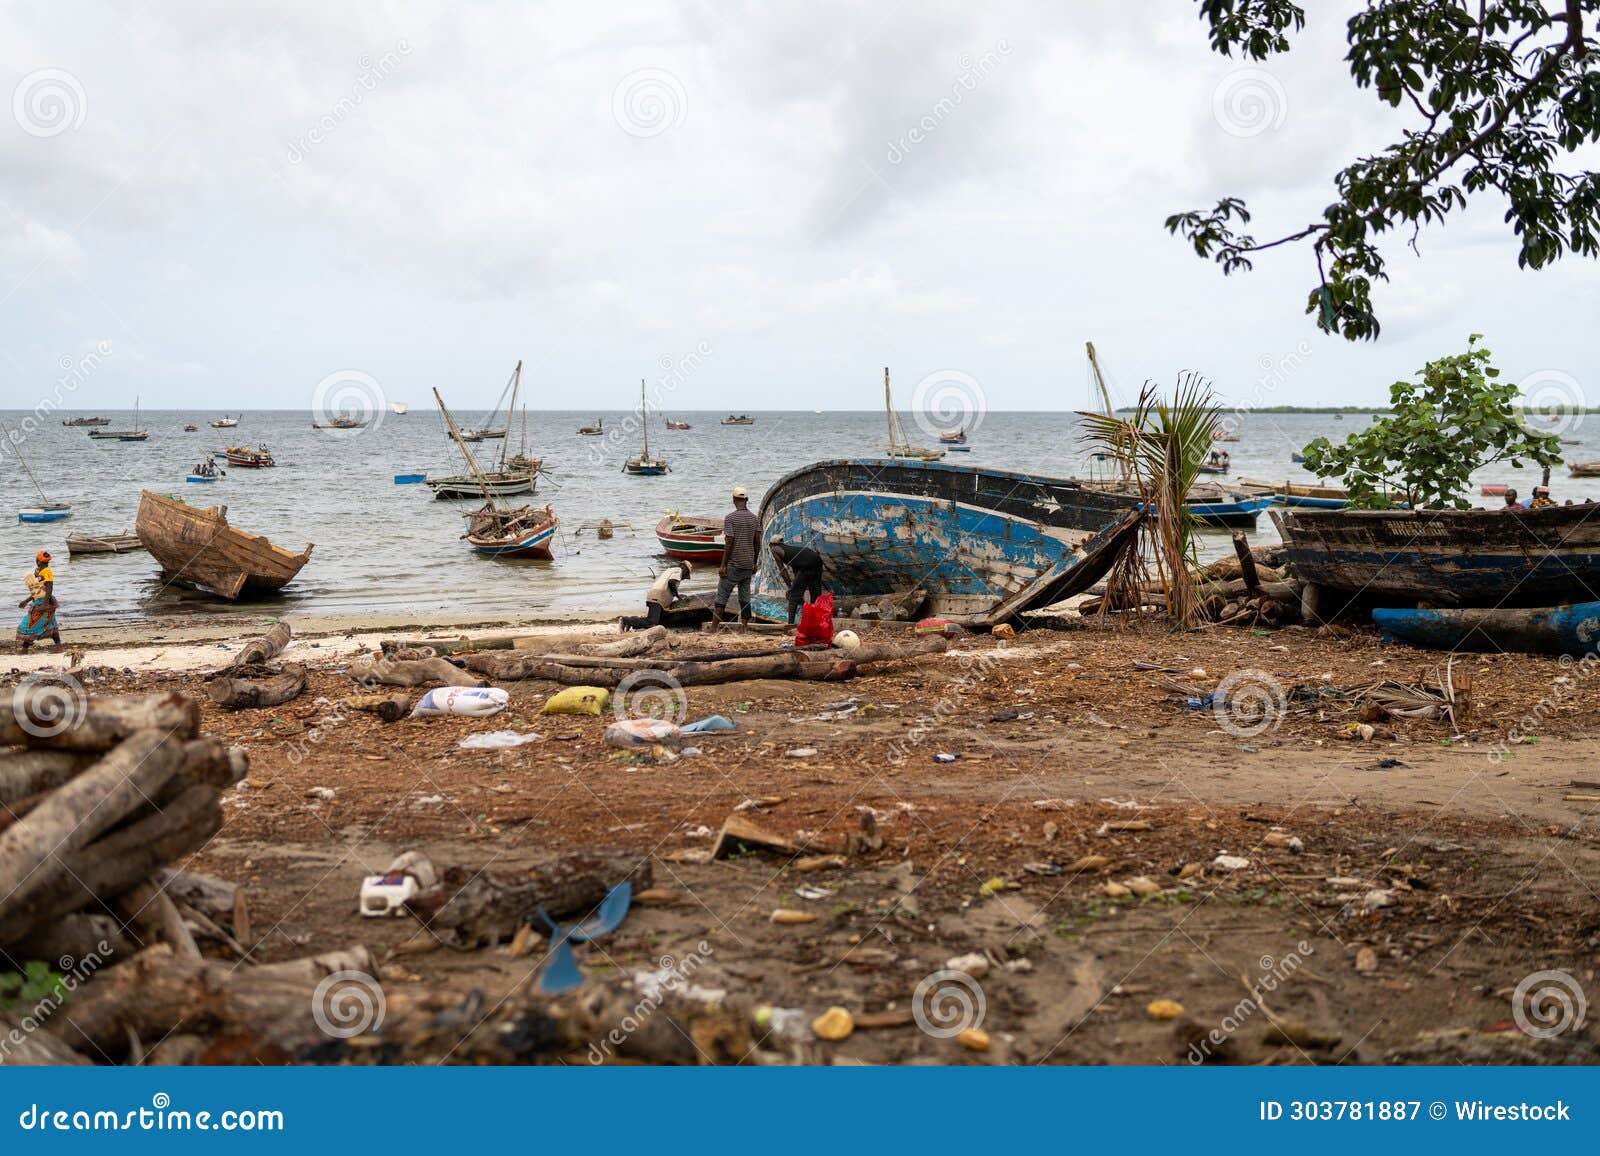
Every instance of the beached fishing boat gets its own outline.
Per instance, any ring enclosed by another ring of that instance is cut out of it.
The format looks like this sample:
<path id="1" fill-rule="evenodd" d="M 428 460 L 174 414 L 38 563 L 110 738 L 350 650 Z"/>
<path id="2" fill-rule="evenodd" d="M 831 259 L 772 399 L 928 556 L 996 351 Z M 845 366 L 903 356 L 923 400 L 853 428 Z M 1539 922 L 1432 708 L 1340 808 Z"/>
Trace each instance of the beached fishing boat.
<path id="1" fill-rule="evenodd" d="M 658 476 L 669 472 L 670 468 L 666 460 L 651 458 L 648 442 L 648 405 L 645 394 L 645 381 L 641 378 L 641 405 L 640 409 L 643 444 L 641 456 L 624 462 L 623 471 L 634 476 Z"/>
<path id="2" fill-rule="evenodd" d="M 140 428 L 139 415 L 139 400 L 136 396 L 136 401 L 134 409 L 134 421 L 131 429 L 123 430 L 112 430 L 101 428 L 91 429 L 87 437 L 97 440 L 114 440 L 122 442 L 137 442 L 147 440 L 149 436 L 149 432 Z"/>
<path id="3" fill-rule="evenodd" d="M 458 441 L 472 476 L 480 482 L 480 490 L 485 500 L 483 506 L 472 514 L 468 530 L 463 536 L 477 553 L 491 556 L 514 558 L 550 558 L 552 541 L 559 522 L 549 504 L 539 510 L 530 506 L 502 507 L 489 489 L 486 477 L 466 444 Z M 436 387 L 433 393 L 448 426 L 453 434 L 458 428 Z"/>
<path id="4" fill-rule="evenodd" d="M 86 535 L 73 532 L 66 535 L 66 544 L 69 555 L 114 554 L 137 552 L 145 548 L 136 534 L 125 532 L 121 534 L 103 535 Z"/>
<path id="5" fill-rule="evenodd" d="M 669 513 L 656 524 L 655 533 L 664 553 L 671 557 L 720 564 L 724 554 L 723 521 L 722 516 L 689 515 L 685 516 Z"/>
<path id="6" fill-rule="evenodd" d="M 1600 461 L 1588 461 L 1590 462 L 1571 463 L 1569 468 L 1571 477 L 1600 477 Z"/>
<path id="7" fill-rule="evenodd" d="M 669 418 L 665 420 L 665 428 L 669 430 L 680 431 L 688 430 L 692 428 L 691 424 L 685 421 L 676 421 Z"/>
<path id="8" fill-rule="evenodd" d="M 107 426 L 111 424 L 111 419 L 99 416 L 89 417 L 80 416 L 70 419 L 64 419 L 61 424 L 67 427 L 96 427 Z"/>
<path id="9" fill-rule="evenodd" d="M 160 564 L 169 581 L 203 589 L 230 600 L 278 591 L 295 577 L 308 562 L 313 549 L 309 543 L 298 555 L 271 543 L 267 538 L 237 529 L 228 523 L 226 506 L 199 507 L 145 489 L 142 493 L 136 524 L 138 539 Z"/>
<path id="10" fill-rule="evenodd" d="M 229 417 L 225 414 L 222 418 L 211 420 L 209 424 L 211 428 L 233 428 L 238 426 L 241 418 Z"/>
<path id="11" fill-rule="evenodd" d="M 232 465 L 242 468 L 269 468 L 277 465 L 265 443 L 253 448 L 245 446 L 229 447 L 223 451 L 225 459 Z"/>
<path id="12" fill-rule="evenodd" d="M 760 508 L 764 538 L 805 542 L 823 556 L 825 585 L 837 598 L 865 603 L 893 594 L 916 600 L 907 613 L 958 616 L 974 624 L 991 624 L 1064 598 L 1092 586 L 1135 539 L 1140 518 L 1138 501 L 1061 479 L 942 463 L 883 459 L 822 461 L 787 474 L 768 491 Z M 761 588 L 781 592 L 784 585 L 766 551 Z"/>
<path id="13" fill-rule="evenodd" d="M 44 523 L 64 520 L 70 516 L 71 504 L 51 501 L 44 491 L 22 451 L 22 437 L 13 434 L 4 422 L 0 422 L 0 432 L 11 446 L 40 499 L 38 504 L 18 509 L 18 521 L 26 523 Z"/>
<path id="14" fill-rule="evenodd" d="M 722 420 L 721 424 L 725 426 L 749 426 L 755 424 L 755 419 L 748 415 L 730 415 Z"/>
<path id="15" fill-rule="evenodd" d="M 1409 510 L 1354 511 L 1292 510 L 1273 513 L 1294 576 L 1319 587 L 1393 605 L 1548 607 L 1571 600 L 1591 598 L 1600 587 L 1600 505 L 1586 504 L 1535 509 Z"/>
<path id="16" fill-rule="evenodd" d="M 576 431 L 579 435 L 586 436 L 597 436 L 602 435 L 604 431 L 602 418 L 597 418 L 594 424 L 590 426 L 582 426 Z"/>
<path id="17" fill-rule="evenodd" d="M 1421 647 L 1454 651 L 1478 651 L 1575 655 L 1595 654 L 1600 646 L 1600 602 L 1592 601 L 1550 608 L 1422 609 L 1374 608 L 1373 619 L 1387 639 Z"/>
<path id="18" fill-rule="evenodd" d="M 455 435 L 462 432 L 455 427 L 451 418 L 450 427 L 452 435 L 462 448 L 472 466 L 471 473 L 426 480 L 426 484 L 438 499 L 484 499 L 530 493 L 535 490 L 537 475 L 541 463 L 523 453 L 518 455 L 519 462 L 515 464 L 506 458 L 506 443 L 502 440 L 499 462 L 493 470 L 480 470 L 475 460 L 465 448 L 465 443 L 482 439 Z M 522 363 L 520 359 L 514 369 L 511 381 L 511 403 L 515 403 Z"/>
<path id="19" fill-rule="evenodd" d="M 890 458 L 931 462 L 942 459 L 945 451 L 911 445 L 907 440 L 900 422 L 893 408 L 889 368 L 884 369 L 884 391 L 888 437 L 887 453 Z"/>

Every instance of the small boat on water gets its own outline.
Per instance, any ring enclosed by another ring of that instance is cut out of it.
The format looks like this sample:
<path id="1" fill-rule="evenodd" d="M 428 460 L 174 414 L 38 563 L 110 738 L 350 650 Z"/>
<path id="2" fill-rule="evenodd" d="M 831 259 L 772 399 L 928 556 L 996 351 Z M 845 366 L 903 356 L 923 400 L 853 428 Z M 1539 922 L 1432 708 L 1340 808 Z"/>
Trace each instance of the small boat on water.
<path id="1" fill-rule="evenodd" d="M 670 511 L 656 524 L 655 533 L 664 553 L 671 557 L 694 561 L 720 564 L 724 555 L 723 520 L 722 516 L 690 515 L 682 516 Z"/>
<path id="2" fill-rule="evenodd" d="M 940 443 L 948 446 L 963 445 L 967 444 L 968 438 L 963 429 L 959 429 L 955 431 L 949 431 L 941 433 L 938 439 Z"/>
<path id="3" fill-rule="evenodd" d="M 342 416 L 327 422 L 311 422 L 311 428 L 321 430 L 352 430 L 365 428 L 369 422 Z"/>
<path id="4" fill-rule="evenodd" d="M 1585 504 L 1534 509 L 1512 508 L 1456 510 L 1291 510 L 1272 513 L 1295 576 L 1321 589 L 1360 596 L 1370 603 L 1396 605 L 1424 603 L 1434 606 L 1550 607 L 1600 591 L 1600 506 Z"/>
<path id="5" fill-rule="evenodd" d="M 938 461 L 944 457 L 944 450 L 914 446 L 907 441 L 901 424 L 893 408 L 889 368 L 884 369 L 884 390 L 888 436 L 887 454 L 891 458 L 929 462 Z"/>
<path id="6" fill-rule="evenodd" d="M 91 439 L 100 440 L 114 440 L 122 442 L 135 442 L 147 440 L 149 436 L 149 432 L 140 428 L 139 417 L 139 400 L 136 396 L 133 426 L 127 430 L 110 430 L 101 428 L 91 429 L 88 435 Z"/>
<path id="7" fill-rule="evenodd" d="M 397 416 L 405 416 L 408 412 L 408 407 L 407 403 L 401 402 L 390 402 L 389 407 L 390 411 Z"/>
<path id="8" fill-rule="evenodd" d="M 526 405 L 524 403 L 521 413 L 521 424 L 519 452 L 505 461 L 505 468 L 511 472 L 525 472 L 531 477 L 537 475 L 542 468 L 542 459 L 528 454 L 527 421 Z"/>
<path id="9" fill-rule="evenodd" d="M 1424 609 L 1374 608 L 1373 619 L 1387 639 L 1425 648 L 1453 650 L 1549 654 L 1581 656 L 1596 653 L 1600 643 L 1600 602 L 1591 601 L 1550 608 Z"/>
<path id="10" fill-rule="evenodd" d="M 750 426 L 755 424 L 755 419 L 748 415 L 731 415 L 721 420 L 721 424 L 725 426 Z"/>
<path id="11" fill-rule="evenodd" d="M 105 417 L 95 416 L 91 417 L 81 416 L 70 419 L 64 419 L 61 424 L 66 427 L 94 427 L 107 426 L 111 424 L 111 419 Z"/>
<path id="12" fill-rule="evenodd" d="M 183 428 L 184 432 L 197 432 L 199 428 L 197 424 L 191 423 L 186 423 Z"/>
<path id="13" fill-rule="evenodd" d="M 1297 452 L 1292 452 L 1290 456 L 1291 462 L 1297 464 L 1306 462 L 1306 457 L 1303 453 Z"/>
<path id="14" fill-rule="evenodd" d="M 822 556 L 824 585 L 848 608 L 894 596 L 917 601 L 906 613 L 956 616 L 974 625 L 992 624 L 1080 592 L 1101 579 L 1137 534 L 1141 518 L 1138 500 L 1061 479 L 943 463 L 878 458 L 823 461 L 789 473 L 767 490 L 760 511 L 766 543 L 777 537 L 811 546 Z M 763 591 L 783 592 L 775 564 L 764 550 Z"/>
<path id="15" fill-rule="evenodd" d="M 209 424 L 211 428 L 233 428 L 238 426 L 240 422 L 240 418 L 234 417 L 229 417 L 225 414 L 222 418 L 211 420 Z"/>
<path id="16" fill-rule="evenodd" d="M 515 406 L 516 392 L 520 377 L 521 361 L 519 360 L 510 379 L 508 380 L 490 413 L 489 425 L 482 428 L 471 428 L 463 427 L 458 430 L 458 440 L 475 443 L 485 440 L 497 440 L 506 438 Z M 494 425 L 495 417 L 500 411 L 502 404 L 506 404 L 504 424 Z M 508 394 L 511 400 L 506 403 Z"/>
<path id="17" fill-rule="evenodd" d="M 1600 461 L 1588 461 L 1590 462 L 1571 463 L 1569 468 L 1571 477 L 1600 477 Z"/>
<path id="18" fill-rule="evenodd" d="M 1312 486 L 1286 481 L 1278 483 L 1241 479 L 1238 487 L 1245 493 L 1267 493 L 1271 495 L 1274 504 L 1287 507 L 1333 509 L 1344 509 L 1349 503 L 1349 492 L 1339 487 Z"/>
<path id="19" fill-rule="evenodd" d="M 40 499 L 38 505 L 20 508 L 18 512 L 18 521 L 25 523 L 44 523 L 64 520 L 70 516 L 71 504 L 51 501 L 44 491 L 22 451 L 22 437 L 13 434 L 4 422 L 0 422 L 0 432 L 11 446 Z"/>
<path id="20" fill-rule="evenodd" d="M 692 428 L 691 424 L 685 421 L 675 421 L 667 417 L 665 420 L 665 428 L 669 430 L 681 431 L 688 430 Z"/>
<path id="21" fill-rule="evenodd" d="M 73 532 L 66 535 L 66 545 L 70 555 L 115 554 L 137 552 L 145 548 L 136 534 L 125 532 L 121 534 L 105 535 L 86 535 Z"/>
<path id="22" fill-rule="evenodd" d="M 439 499 L 486 499 L 533 493 L 541 462 L 522 453 L 509 461 L 506 456 L 506 444 L 503 439 L 498 465 L 492 470 L 482 470 L 463 443 L 482 440 L 482 438 L 455 437 L 471 466 L 470 473 L 426 480 L 427 485 Z M 511 404 L 515 404 L 522 364 L 520 359 L 514 369 L 511 381 Z M 458 432 L 452 420 L 450 426 L 453 438 Z M 524 410 L 524 452 L 526 431 Z"/>
<path id="23" fill-rule="evenodd" d="M 276 592 L 292 580 L 308 561 L 313 550 L 309 543 L 298 555 L 271 543 L 267 538 L 240 530 L 228 523 L 225 506 L 200 508 L 166 495 L 144 490 L 135 526 L 139 541 L 161 565 L 169 581 L 206 590 L 232 601 L 248 595 Z"/>
<path id="24" fill-rule="evenodd" d="M 43 506 L 19 508 L 18 513 L 18 521 L 24 523 L 46 523 L 66 520 L 70 515 L 70 506 L 66 504 L 55 504 Z"/>
<path id="25" fill-rule="evenodd" d="M 1236 443 L 1240 441 L 1239 435 L 1219 430 L 1214 432 L 1211 439 L 1213 443 Z"/>
<path id="26" fill-rule="evenodd" d="M 186 482 L 194 484 L 214 483 L 219 479 L 217 474 L 191 473 L 186 476 Z"/>
<path id="27" fill-rule="evenodd" d="M 421 484 L 426 480 L 426 475 L 421 473 L 409 473 L 407 474 L 395 474 L 393 480 L 395 485 Z"/>
<path id="28" fill-rule="evenodd" d="M 670 468 L 666 460 L 651 458 L 648 442 L 648 405 L 645 394 L 645 380 L 641 378 L 641 405 L 640 409 L 643 444 L 641 455 L 624 463 L 623 472 L 637 476 L 659 476 L 669 472 Z"/>
<path id="29" fill-rule="evenodd" d="M 254 448 L 245 446 L 229 447 L 222 452 L 229 464 L 242 468 L 268 468 L 277 466 L 275 460 L 264 443 Z"/>
<path id="30" fill-rule="evenodd" d="M 1224 475 L 1228 473 L 1230 467 L 1226 464 L 1220 464 L 1216 465 L 1208 464 L 1203 464 L 1196 467 L 1198 473 L 1210 475 Z"/>
<path id="31" fill-rule="evenodd" d="M 1248 492 L 1234 488 L 1202 483 L 1190 488 L 1185 501 L 1185 509 L 1200 525 L 1221 529 L 1250 529 L 1255 527 L 1261 512 L 1273 504 L 1273 494 Z"/>
<path id="32" fill-rule="evenodd" d="M 594 425 L 590 426 L 582 426 L 577 431 L 578 434 L 584 436 L 598 436 L 604 433 L 602 418 L 597 418 Z"/>
<path id="33" fill-rule="evenodd" d="M 487 479 L 466 444 L 458 441 L 472 475 L 479 483 L 484 505 L 472 513 L 468 530 L 463 536 L 476 552 L 489 556 L 515 558 L 550 558 L 552 541 L 559 523 L 550 505 L 537 509 L 530 506 L 501 507 L 488 487 Z M 452 434 L 457 430 L 453 417 L 435 387 L 434 396 Z"/>

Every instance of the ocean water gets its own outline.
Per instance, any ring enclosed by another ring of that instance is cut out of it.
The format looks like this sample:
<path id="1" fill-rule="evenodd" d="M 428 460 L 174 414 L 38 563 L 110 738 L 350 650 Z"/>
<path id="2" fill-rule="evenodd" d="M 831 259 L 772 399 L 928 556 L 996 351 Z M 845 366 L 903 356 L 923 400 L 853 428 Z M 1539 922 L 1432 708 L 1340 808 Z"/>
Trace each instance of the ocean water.
<path id="1" fill-rule="evenodd" d="M 398 472 L 461 473 L 466 468 L 437 411 L 417 405 L 405 417 L 389 413 L 360 431 L 313 431 L 306 411 L 246 411 L 236 430 L 213 430 L 206 424 L 217 412 L 143 411 L 140 423 L 152 436 L 143 444 L 90 440 L 87 429 L 62 427 L 67 410 L 41 419 L 17 410 L 2 415 L 50 499 L 74 505 L 68 521 L 42 525 L 16 523 L 13 510 L 39 501 L 11 445 L 0 438 L 0 576 L 23 597 L 22 576 L 41 547 L 54 555 L 64 622 L 132 622 L 253 611 L 295 615 L 385 613 L 551 616 L 637 610 L 651 577 L 664 561 L 652 529 L 664 513 L 725 513 L 733 486 L 747 486 L 754 507 L 770 484 L 792 470 L 821 459 L 881 455 L 886 444 L 885 417 L 873 412 L 758 412 L 754 427 L 722 427 L 720 413 L 671 413 L 694 428 L 668 432 L 653 412 L 649 448 L 672 465 L 666 476 L 641 479 L 622 473 L 622 463 L 641 449 L 637 413 L 528 412 L 528 449 L 546 462 L 534 501 L 552 504 L 562 521 L 553 561 L 494 560 L 475 556 L 460 537 L 473 502 L 436 500 L 424 485 L 394 485 Z M 144 487 L 227 508 L 231 523 L 294 550 L 314 542 L 314 554 L 297 579 L 276 598 L 237 605 L 163 583 L 149 554 L 67 558 L 65 534 L 130 532 Z M 972 452 L 947 456 L 949 462 L 1064 476 L 1088 476 L 1089 466 L 1072 413 L 996 412 L 969 430 Z M 1369 423 L 1369 415 L 1245 414 L 1228 418 L 1241 440 L 1229 445 L 1233 479 L 1314 481 L 1289 456 L 1320 434 L 1336 439 Z M 234 470 L 213 486 L 185 484 L 184 475 L 213 448 L 266 442 L 280 465 L 269 470 Z M 1600 415 L 1565 420 L 1568 460 L 1600 459 Z M 1567 479 L 1563 469 L 1552 479 L 1556 499 L 1600 497 L 1600 479 Z M 1538 472 L 1496 467 L 1479 480 L 1510 482 L 1526 497 Z M 1203 556 L 1229 549 L 1226 532 L 1202 535 Z M 604 517 L 618 525 L 614 539 L 600 542 L 591 527 Z M 901 417 L 913 441 L 934 444 L 910 414 Z M 607 435 L 583 438 L 575 430 L 603 417 Z M 120 429 L 132 423 L 132 411 L 98 411 Z M 500 442 L 473 445 L 481 460 L 499 455 Z M 1274 540 L 1270 518 L 1262 515 L 1254 539 Z M 486 413 L 463 413 L 461 424 L 488 424 Z M 513 423 L 509 453 L 518 449 L 520 423 Z"/>

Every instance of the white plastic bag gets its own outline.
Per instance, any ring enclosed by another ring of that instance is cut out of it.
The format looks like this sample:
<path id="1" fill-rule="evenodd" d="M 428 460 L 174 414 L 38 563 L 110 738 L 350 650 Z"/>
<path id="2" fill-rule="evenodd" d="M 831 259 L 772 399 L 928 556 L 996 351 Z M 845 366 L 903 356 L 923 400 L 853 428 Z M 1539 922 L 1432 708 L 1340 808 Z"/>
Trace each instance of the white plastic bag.
<path id="1" fill-rule="evenodd" d="M 417 703 L 411 713 L 411 717 L 434 717 L 448 715 L 483 717 L 495 714 L 505 709 L 509 701 L 509 693 L 501 688 L 443 687 L 428 691 Z"/>

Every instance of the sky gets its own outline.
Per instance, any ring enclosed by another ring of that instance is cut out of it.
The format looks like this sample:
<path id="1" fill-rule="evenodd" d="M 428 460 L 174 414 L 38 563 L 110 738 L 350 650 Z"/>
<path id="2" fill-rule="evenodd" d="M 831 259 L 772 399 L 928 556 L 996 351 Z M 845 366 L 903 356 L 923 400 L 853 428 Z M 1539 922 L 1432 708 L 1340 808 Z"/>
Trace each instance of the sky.
<path id="1" fill-rule="evenodd" d="M 1419 257 L 1397 237 L 1386 244 L 1393 281 L 1376 292 L 1383 337 L 1360 344 L 1319 334 L 1302 308 L 1314 278 L 1309 251 L 1289 246 L 1262 256 L 1254 273 L 1226 277 L 1162 229 L 1167 214 L 1243 195 L 1262 238 L 1314 219 L 1341 164 L 1392 139 L 1408 120 L 1353 84 L 1342 61 L 1345 0 L 1313 0 L 1295 51 L 1259 66 L 1213 54 L 1192 0 L 957 3 L 299 3 L 0 4 L 0 180 L 0 408 L 28 408 L 51 396 L 65 408 L 311 408 L 333 391 L 427 406 L 435 386 L 459 409 L 490 407 L 519 358 L 534 408 L 590 410 L 634 406 L 641 377 L 668 388 L 672 410 L 873 409 L 889 366 L 901 408 L 943 395 L 992 410 L 1081 409 L 1090 401 L 1084 342 L 1093 341 L 1120 400 L 1194 369 L 1231 405 L 1365 404 L 1386 399 L 1388 384 L 1483 333 L 1504 374 L 1600 406 L 1595 330 L 1600 269 L 1571 258 L 1542 273 L 1519 272 L 1501 206 L 1487 202 L 1418 238 Z"/>

